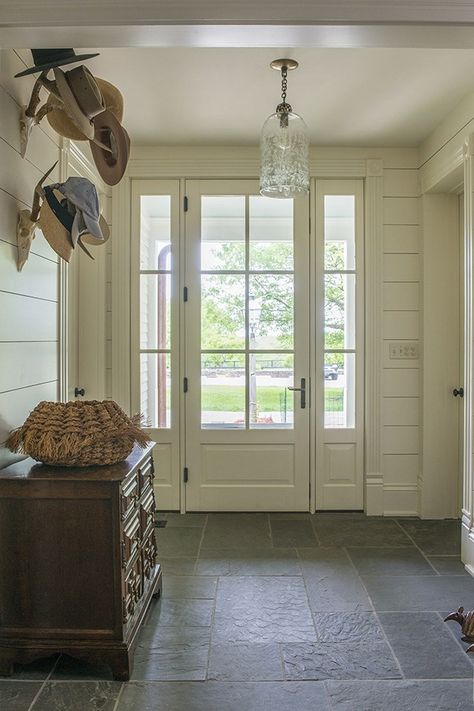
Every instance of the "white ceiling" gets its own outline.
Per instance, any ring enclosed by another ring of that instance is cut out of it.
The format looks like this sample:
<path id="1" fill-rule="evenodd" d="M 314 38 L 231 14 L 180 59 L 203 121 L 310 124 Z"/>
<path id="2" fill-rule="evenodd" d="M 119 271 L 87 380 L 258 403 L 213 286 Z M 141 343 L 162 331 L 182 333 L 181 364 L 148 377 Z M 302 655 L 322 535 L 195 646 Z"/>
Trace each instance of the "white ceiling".
<path id="1" fill-rule="evenodd" d="M 474 50 L 412 49 L 303 49 L 283 51 L 279 49 L 193 48 L 115 48 L 101 50 L 101 55 L 89 63 L 91 72 L 118 85 L 125 98 L 124 123 L 135 145 L 159 144 L 176 145 L 251 145 L 257 143 L 262 123 L 278 103 L 280 94 L 279 75 L 269 68 L 270 61 L 279 56 L 292 56 L 300 62 L 300 69 L 289 74 L 288 98 L 295 111 L 303 116 L 309 128 L 312 142 L 317 145 L 360 146 L 417 146 L 468 92 L 474 91 Z"/>

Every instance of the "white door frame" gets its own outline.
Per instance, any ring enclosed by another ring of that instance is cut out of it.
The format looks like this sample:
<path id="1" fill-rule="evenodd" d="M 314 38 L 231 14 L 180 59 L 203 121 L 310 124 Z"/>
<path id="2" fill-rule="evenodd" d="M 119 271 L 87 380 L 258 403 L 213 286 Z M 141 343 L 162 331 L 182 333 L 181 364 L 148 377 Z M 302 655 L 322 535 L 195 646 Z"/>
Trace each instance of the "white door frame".
<path id="1" fill-rule="evenodd" d="M 230 179 L 239 178 L 255 179 L 259 172 L 259 149 L 247 148 L 166 148 L 154 147 L 146 149 L 137 149 L 130 159 L 125 177 L 113 190 L 112 213 L 113 234 L 112 273 L 112 396 L 125 410 L 130 412 L 131 378 L 130 345 L 130 296 L 131 182 L 133 178 L 179 179 L 188 178 Z M 363 178 L 365 182 L 365 259 L 366 299 L 365 320 L 366 342 L 365 349 L 366 361 L 372 363 L 365 379 L 365 512 L 370 515 L 383 515 L 383 476 L 380 459 L 381 357 L 382 336 L 381 323 L 382 263 L 382 236 L 383 160 L 372 158 L 318 158 L 316 152 L 311 159 L 310 169 L 312 177 L 329 178 Z M 311 455 L 311 491 L 310 510 L 315 511 L 315 491 L 316 487 L 315 452 L 313 444 Z M 184 495 L 181 493 L 181 511 L 185 510 Z M 311 241 L 314 245 L 314 220 L 311 229 Z M 314 415 L 310 426 L 315 431 Z"/>

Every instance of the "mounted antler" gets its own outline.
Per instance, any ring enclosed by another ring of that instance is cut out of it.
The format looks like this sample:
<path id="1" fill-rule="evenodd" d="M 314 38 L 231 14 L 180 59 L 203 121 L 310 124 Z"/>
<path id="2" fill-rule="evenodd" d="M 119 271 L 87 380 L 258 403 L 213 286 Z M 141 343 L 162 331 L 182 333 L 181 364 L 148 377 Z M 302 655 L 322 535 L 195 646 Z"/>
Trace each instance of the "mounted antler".
<path id="1" fill-rule="evenodd" d="M 35 81 L 28 106 L 23 106 L 21 110 L 20 121 L 20 153 L 23 158 L 25 155 L 29 139 L 33 126 L 38 124 L 45 115 L 55 107 L 45 103 L 37 112 L 37 108 L 40 101 L 40 93 L 43 86 L 51 90 L 46 84 L 48 80 L 46 79 L 47 71 L 43 71 Z"/>
<path id="2" fill-rule="evenodd" d="M 28 258 L 29 253 L 39 218 L 41 206 L 41 200 L 44 196 L 44 191 L 42 185 L 44 181 L 51 173 L 56 166 L 58 162 L 57 160 L 52 167 L 42 176 L 35 187 L 32 206 L 31 210 L 22 210 L 19 214 L 17 226 L 17 244 L 18 248 L 17 265 L 18 271 L 21 271 Z"/>

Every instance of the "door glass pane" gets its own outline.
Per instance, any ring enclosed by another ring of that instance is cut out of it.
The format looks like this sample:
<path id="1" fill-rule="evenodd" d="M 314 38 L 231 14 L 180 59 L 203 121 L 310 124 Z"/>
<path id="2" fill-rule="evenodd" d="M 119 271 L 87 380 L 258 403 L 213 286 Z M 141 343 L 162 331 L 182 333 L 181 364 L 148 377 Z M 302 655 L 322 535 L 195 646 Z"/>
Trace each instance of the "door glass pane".
<path id="1" fill-rule="evenodd" d="M 324 422 L 326 428 L 351 428 L 355 426 L 355 354 L 326 353 L 324 369 L 325 389 L 325 415 Z"/>
<path id="2" fill-rule="evenodd" d="M 171 376 L 170 361 L 170 354 L 162 353 L 140 354 L 141 387 L 140 410 L 148 427 L 155 428 L 169 428 L 171 424 L 170 399 Z"/>
<path id="3" fill-rule="evenodd" d="M 140 270 L 171 270 L 171 246 L 170 242 L 171 228 L 171 199 L 169 195 L 147 195 L 141 197 L 140 246 Z"/>
<path id="4" fill-rule="evenodd" d="M 170 344 L 171 274 L 140 274 L 140 349 L 170 349 Z"/>
<path id="5" fill-rule="evenodd" d="M 324 228 L 325 250 L 325 270 L 355 270 L 355 195 L 325 195 L 324 200 Z"/>
<path id="6" fill-rule="evenodd" d="M 213 349 L 245 349 L 245 275 L 201 275 L 201 346 L 202 350 Z"/>
<path id="7" fill-rule="evenodd" d="M 249 349 L 293 349 L 294 313 L 294 291 L 292 275 L 264 275 L 250 274 L 249 279 Z"/>
<path id="8" fill-rule="evenodd" d="M 201 270 L 245 270 L 245 196 L 204 196 L 201 200 Z"/>
<path id="9" fill-rule="evenodd" d="M 355 315 L 356 311 L 355 294 L 355 274 L 343 274 L 331 273 L 325 275 L 325 349 L 355 349 Z"/>
<path id="10" fill-rule="evenodd" d="M 262 428 L 266 429 L 279 428 L 292 428 L 294 417 L 294 393 L 288 390 L 288 386 L 293 386 L 294 379 L 293 370 L 293 354 L 270 353 L 260 354 L 249 354 L 249 412 L 250 428 Z"/>
<path id="11" fill-rule="evenodd" d="M 227 428 L 231 429 L 240 428 L 245 428 L 245 354 L 225 353 L 203 353 L 201 357 L 201 423 L 204 428 Z"/>
<path id="12" fill-rule="evenodd" d="M 250 270 L 263 270 L 272 271 L 293 269 L 293 199 L 287 199 L 277 200 L 261 196 L 250 196 L 249 201 L 249 220 L 250 242 L 249 248 Z"/>

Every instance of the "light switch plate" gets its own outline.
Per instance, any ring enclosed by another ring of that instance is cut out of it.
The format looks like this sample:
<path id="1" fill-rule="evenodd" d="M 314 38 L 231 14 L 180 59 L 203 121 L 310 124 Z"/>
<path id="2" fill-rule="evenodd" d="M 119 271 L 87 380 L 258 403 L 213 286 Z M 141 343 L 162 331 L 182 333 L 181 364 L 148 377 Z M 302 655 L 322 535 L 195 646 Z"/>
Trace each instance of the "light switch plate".
<path id="1" fill-rule="evenodd" d="M 398 342 L 389 342 L 389 358 L 398 360 L 403 359 L 410 359 L 412 360 L 419 359 L 419 346 L 418 342 Z"/>

